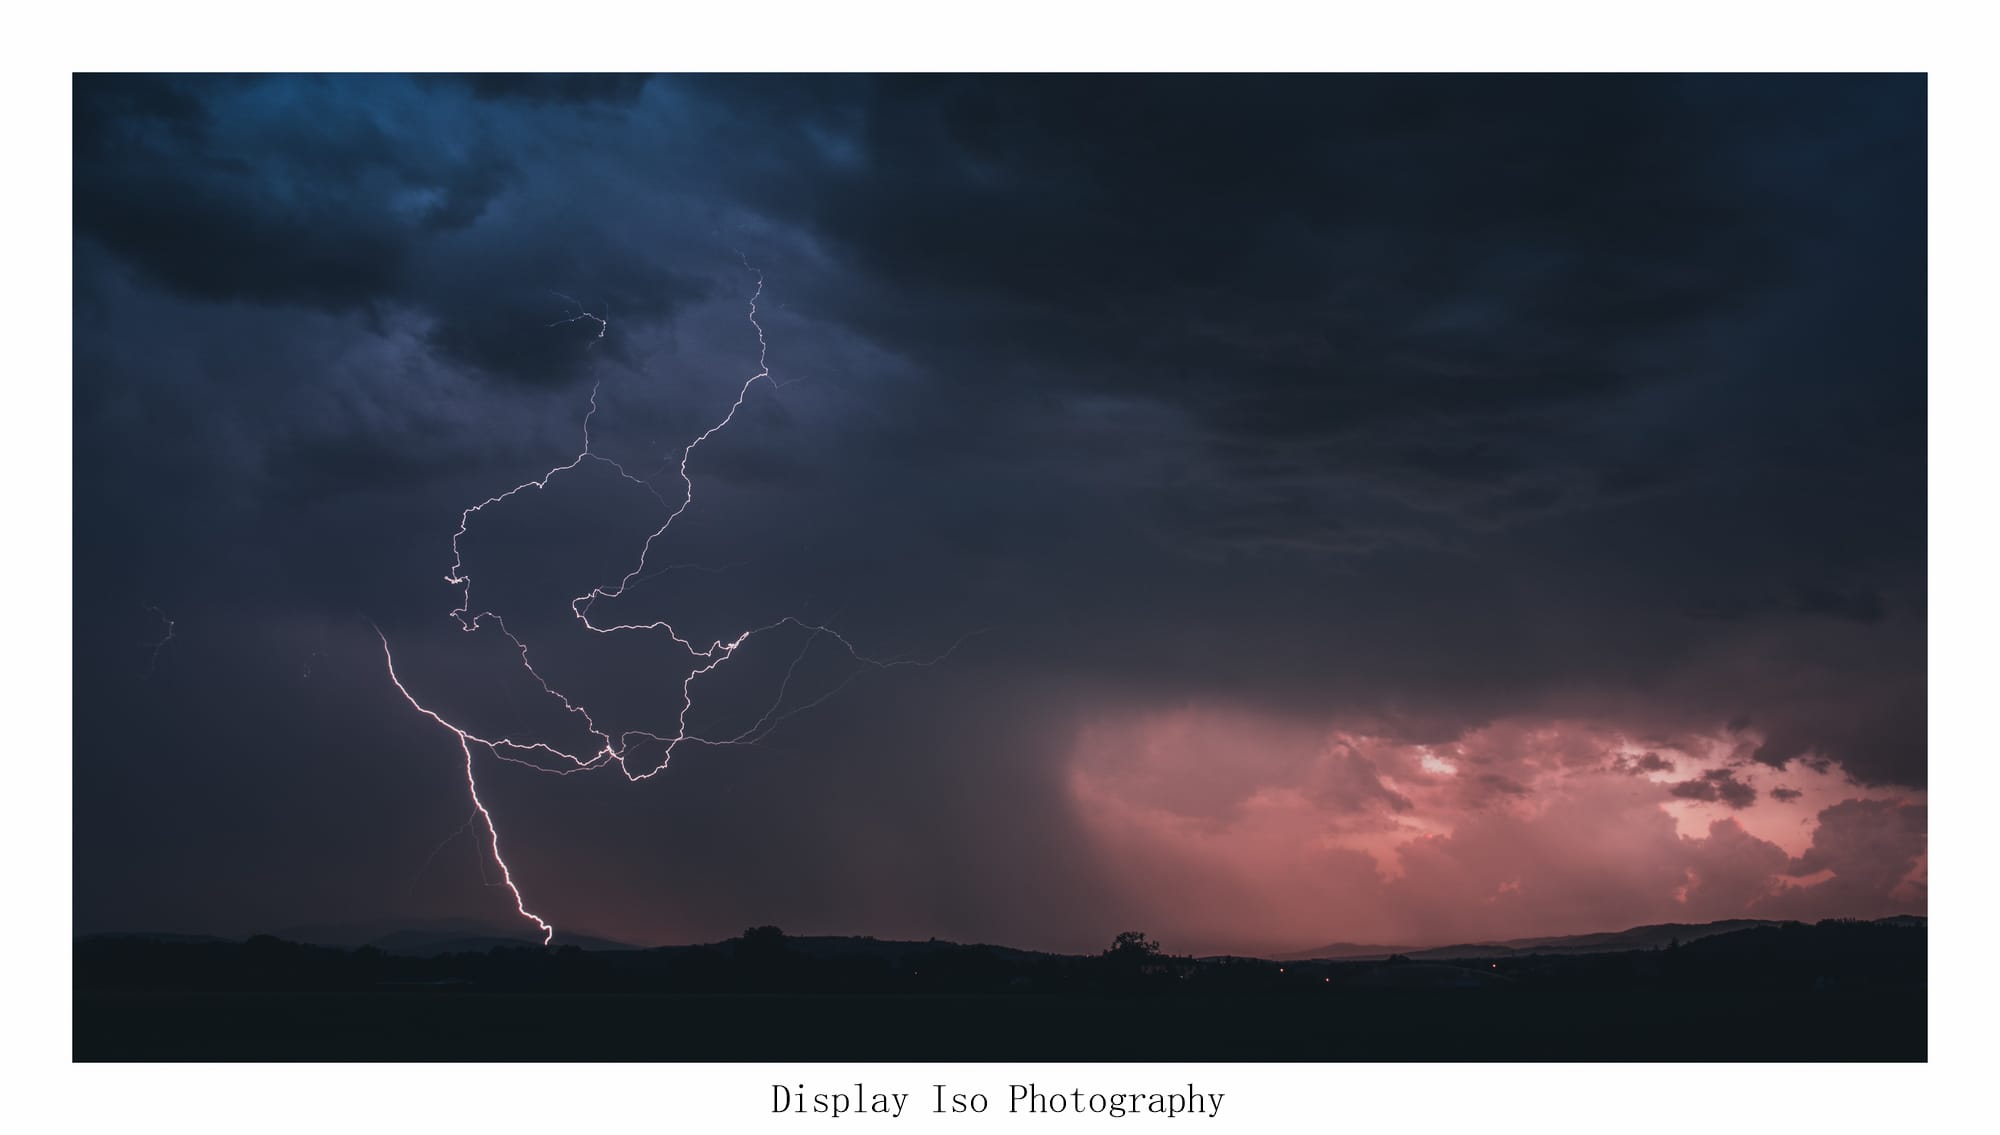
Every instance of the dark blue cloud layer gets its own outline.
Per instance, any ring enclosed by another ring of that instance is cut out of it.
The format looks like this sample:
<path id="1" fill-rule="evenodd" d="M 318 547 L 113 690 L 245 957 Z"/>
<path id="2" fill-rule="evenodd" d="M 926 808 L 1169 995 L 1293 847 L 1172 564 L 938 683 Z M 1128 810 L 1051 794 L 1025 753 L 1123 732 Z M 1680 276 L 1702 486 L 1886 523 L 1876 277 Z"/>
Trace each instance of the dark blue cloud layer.
<path id="1" fill-rule="evenodd" d="M 1216 697 L 1291 716 L 1366 715 L 1421 739 L 1528 712 L 1615 716 L 1639 732 L 1754 725 L 1770 762 L 1825 756 L 1868 783 L 1924 783 L 1925 90 L 1921 78 L 82 77 L 75 84 L 79 919 L 123 923 L 382 902 L 380 881 L 455 825 L 449 763 L 381 681 L 366 619 L 416 644 L 447 634 L 446 540 L 462 506 L 568 458 L 592 383 L 601 384 L 600 445 L 657 476 L 755 364 L 743 306 L 759 269 L 778 391 L 757 393 L 738 428 L 701 453 L 699 503 L 674 554 L 731 571 L 673 577 L 644 603 L 691 604 L 720 629 L 792 611 L 829 615 L 886 651 L 933 649 L 985 626 L 953 673 L 871 682 L 794 738 L 802 765 L 757 753 L 694 763 L 686 785 L 611 806 L 570 784 L 517 839 L 546 848 L 598 808 L 653 810 L 742 827 L 798 792 L 876 819 L 833 823 L 802 804 L 687 904 L 702 927 L 819 892 L 811 851 L 833 872 L 903 862 L 900 916 L 945 892 L 956 859 L 1009 863 L 1000 887 L 1019 900 L 1061 872 L 1051 926 L 1096 902 L 1061 804 L 1062 725 L 1080 704 Z M 613 566 L 649 505 L 581 478 L 477 534 L 493 578 L 559 634 L 563 600 Z M 282 844 L 289 830 L 341 851 L 333 864 L 285 850 L 283 881 L 240 872 L 148 908 L 149 873 L 209 877 L 231 850 Z M 614 904 L 702 846 L 656 832 L 625 835 L 586 892 Z M 175 611 L 183 635 L 145 683 L 146 602 Z M 624 676 L 651 664 L 623 647 L 582 666 Z M 88 727 L 99 715 L 148 721 L 141 740 Z M 547 851 L 549 877 L 577 878 L 584 851 Z M 569 296 L 611 319 L 605 339 L 569 316 Z M 923 866 L 884 847 L 949 847 Z M 425 680 L 444 690 L 456 665 L 442 652 Z"/>

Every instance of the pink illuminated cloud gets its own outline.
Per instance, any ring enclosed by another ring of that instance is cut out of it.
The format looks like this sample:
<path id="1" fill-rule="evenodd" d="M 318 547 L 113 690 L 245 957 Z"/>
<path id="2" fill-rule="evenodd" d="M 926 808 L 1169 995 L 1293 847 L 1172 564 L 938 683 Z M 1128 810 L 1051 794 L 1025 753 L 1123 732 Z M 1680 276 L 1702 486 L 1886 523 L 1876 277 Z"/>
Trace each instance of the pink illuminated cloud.
<path id="1" fill-rule="evenodd" d="M 1752 759 L 1763 739 L 1753 731 L 1722 728 L 1673 737 L 1635 736 L 1599 722 L 1502 720 L 1441 743 L 1415 744 L 1361 730 L 1273 718 L 1230 707 L 1192 706 L 1099 719 L 1078 731 L 1068 772 L 1070 796 L 1083 826 L 1158 933 L 1200 949 L 1304 949 L 1335 941 L 1414 945 L 1614 930 L 1640 924 L 1741 918 L 1872 917 L 1925 910 L 1925 805 L 1920 791 L 1855 785 L 1825 759 L 1799 760 L 1777 770 Z"/>

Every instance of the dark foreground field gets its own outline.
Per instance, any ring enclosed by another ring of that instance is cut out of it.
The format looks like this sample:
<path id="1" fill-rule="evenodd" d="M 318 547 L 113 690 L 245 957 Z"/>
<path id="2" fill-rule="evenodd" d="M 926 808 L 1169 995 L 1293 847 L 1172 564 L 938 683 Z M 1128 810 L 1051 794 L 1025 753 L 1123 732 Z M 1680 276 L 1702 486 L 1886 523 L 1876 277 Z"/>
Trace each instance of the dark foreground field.
<path id="1" fill-rule="evenodd" d="M 1921 994 L 1884 992 L 1771 994 L 1420 989 L 1388 989 L 1297 999 L 1256 996 L 820 995 L 611 995 L 408 992 L 366 993 L 78 993 L 75 1002 L 76 1060 L 610 1060 L 1321 1061 L 1924 1060 L 1925 1008 Z"/>
<path id="2" fill-rule="evenodd" d="M 1387 956 L 1290 961 L 1172 957 L 1133 933 L 1099 956 L 1069 956 L 940 942 L 791 938 L 770 927 L 715 945 L 641 950 L 454 943 L 427 956 L 374 947 L 341 950 L 259 937 L 241 943 L 114 936 L 80 940 L 75 946 L 74 1057 L 79 1060 L 697 1060 L 1674 1061 L 1925 1060 L 1928 934 L 1921 920 L 1900 920 L 1653 928 L 1704 935 L 1635 948 L 1478 946 Z"/>

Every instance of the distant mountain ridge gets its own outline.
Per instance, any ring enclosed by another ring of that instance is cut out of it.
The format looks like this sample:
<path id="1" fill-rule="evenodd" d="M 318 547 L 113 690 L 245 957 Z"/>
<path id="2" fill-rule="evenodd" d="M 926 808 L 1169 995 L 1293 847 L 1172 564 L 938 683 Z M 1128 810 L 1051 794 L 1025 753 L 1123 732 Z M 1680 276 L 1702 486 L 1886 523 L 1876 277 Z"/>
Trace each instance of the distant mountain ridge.
<path id="1" fill-rule="evenodd" d="M 387 953 L 424 957 L 455 953 L 483 953 L 495 948 L 542 945 L 541 936 L 531 928 L 519 929 L 467 918 L 445 918 L 428 920 L 380 920 L 347 924 L 300 924 L 268 932 L 274 937 L 289 941 L 347 949 L 371 947 Z M 571 945 L 590 950 L 628 950 L 642 947 L 601 937 L 557 931 L 550 945 Z"/>
<path id="2" fill-rule="evenodd" d="M 1537 954 L 1580 954 L 1651 950 L 1750 929 L 1791 925 L 1785 920 L 1731 919 L 1699 924 L 1668 923 L 1637 926 L 1620 931 L 1462 943 L 1435 947 L 1419 947 L 1336 942 L 1308 950 L 1263 955 L 1271 961 L 1376 961 L 1398 956 L 1414 961 L 1455 961 Z M 542 945 L 539 936 L 471 919 L 455 918 L 424 921 L 294 925 L 272 932 L 270 936 L 291 942 L 344 949 L 370 947 L 388 954 L 423 958 Z M 786 948 L 817 958 L 866 957 L 895 958 L 942 949 L 977 948 L 1010 962 L 1061 957 L 1061 953 L 985 944 L 965 944 L 940 940 L 898 940 L 855 935 L 785 935 Z M 724 943 L 647 946 L 558 931 L 550 945 L 596 951 L 640 951 L 665 953 L 709 950 Z M 129 932 L 107 932 L 79 935 L 78 940 L 131 938 L 167 942 L 226 942 L 232 939 L 200 934 Z M 1927 926 L 1925 915 L 1896 915 L 1872 921 L 1882 925 Z"/>
<path id="3" fill-rule="evenodd" d="M 920 940 L 878 939 L 871 936 L 787 936 L 783 938 L 786 948 L 810 957 L 827 958 L 856 957 L 896 957 L 939 950 L 971 949 L 988 951 L 996 957 L 1012 962 L 1065 956 L 1056 953 L 979 943 L 958 943 L 938 939 Z M 661 947 L 660 950 L 705 950 L 725 943 Z"/>
<path id="4" fill-rule="evenodd" d="M 1415 947 L 1333 943 L 1317 948 L 1280 955 L 1275 960 L 1294 961 L 1317 960 L 1373 960 L 1398 955 L 1414 960 L 1462 960 L 1532 953 L 1605 953 L 1662 948 L 1676 941 L 1685 943 L 1734 931 L 1787 924 L 1785 920 L 1731 919 L 1699 924 L 1665 923 L 1634 927 L 1621 931 L 1466 943 L 1435 947 Z M 1884 925 L 1927 926 L 1926 916 L 1897 915 L 1873 921 Z"/>

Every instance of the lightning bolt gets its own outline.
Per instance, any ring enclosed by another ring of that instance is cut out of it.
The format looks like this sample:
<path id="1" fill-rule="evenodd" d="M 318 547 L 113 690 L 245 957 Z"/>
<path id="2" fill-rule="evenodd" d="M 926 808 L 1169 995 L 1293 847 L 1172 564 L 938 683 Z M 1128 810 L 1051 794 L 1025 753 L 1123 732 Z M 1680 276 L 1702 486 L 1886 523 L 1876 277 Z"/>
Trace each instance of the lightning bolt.
<path id="1" fill-rule="evenodd" d="M 598 334 L 586 345 L 586 349 L 604 339 L 608 329 L 609 306 L 607 305 L 605 314 L 601 316 L 591 312 L 579 301 L 563 293 L 551 291 L 551 294 L 563 300 L 576 310 L 575 315 L 552 322 L 546 326 L 551 328 L 568 325 L 587 320 L 597 323 Z"/>
<path id="2" fill-rule="evenodd" d="M 145 608 L 164 624 L 164 635 L 155 642 L 150 644 L 149 663 L 144 676 L 149 679 L 154 672 L 161 652 L 175 637 L 175 620 L 169 617 L 161 608 L 149 604 Z"/>
<path id="3" fill-rule="evenodd" d="M 461 835 L 467 833 L 478 821 L 478 813 L 475 811 L 467 816 L 464 822 L 436 846 L 419 867 L 411 879 L 410 885 L 413 892 L 425 872 L 444 850 Z M 478 863 L 484 880 L 484 857 L 480 856 Z"/>
<path id="4" fill-rule="evenodd" d="M 519 914 L 542 930 L 545 945 L 553 940 L 554 925 L 530 909 L 503 856 L 495 818 L 479 795 L 474 753 L 480 749 L 497 759 L 545 773 L 564 775 L 616 766 L 630 782 L 646 780 L 664 770 L 682 743 L 721 747 L 758 744 L 785 720 L 825 702 L 867 671 L 910 666 L 929 667 L 946 660 L 970 635 L 963 636 L 943 653 L 927 659 L 869 657 L 833 628 L 789 616 L 701 645 L 683 635 L 666 619 L 642 623 L 595 623 L 590 616 L 599 600 L 617 600 L 634 584 L 689 565 L 671 564 L 647 570 L 653 547 L 691 507 L 695 492 L 689 466 L 699 446 L 731 424 L 756 384 L 773 385 L 768 362 L 768 340 L 757 313 L 765 278 L 745 261 L 745 267 L 757 276 L 746 315 L 758 341 L 757 370 L 742 381 L 726 413 L 682 448 L 677 465 L 681 491 L 678 502 L 661 495 L 651 484 L 593 449 L 589 429 L 598 409 L 595 385 L 583 420 L 581 449 L 569 461 L 463 510 L 450 542 L 452 562 L 444 580 L 459 590 L 458 604 L 448 613 L 468 634 L 490 625 L 513 645 L 526 672 L 595 738 L 595 749 L 575 754 L 542 741 L 483 736 L 452 722 L 422 703 L 398 676 L 388 637 L 378 628 L 390 681 L 412 708 L 454 735 L 461 751 L 472 817 L 485 831 L 488 848 Z M 591 462 L 600 463 L 650 493 L 665 510 L 665 519 L 644 539 L 632 568 L 614 583 L 597 586 L 569 601 L 570 613 L 593 634 L 663 633 L 688 655 L 672 734 L 629 729 L 615 734 L 599 726 L 587 707 L 550 683 L 535 667 L 529 644 L 510 630 L 501 615 L 489 609 L 474 610 L 472 582 L 460 543 L 478 516 L 518 495 L 545 490 L 555 478 Z M 694 703 L 696 682 L 725 664 L 754 637 L 787 627 L 807 632 L 806 641 L 788 667 L 770 706 L 751 727 L 731 737 L 704 738 L 690 733 L 687 720 Z M 828 691 L 800 705 L 785 706 L 794 673 L 810 649 L 823 638 L 834 640 L 859 667 Z M 659 764 L 638 772 L 628 762 L 636 745 L 662 745 Z M 560 296 L 577 308 L 577 314 L 549 326 L 592 320 L 598 324 L 600 342 L 608 329 L 608 318 L 590 312 L 569 296 Z"/>

